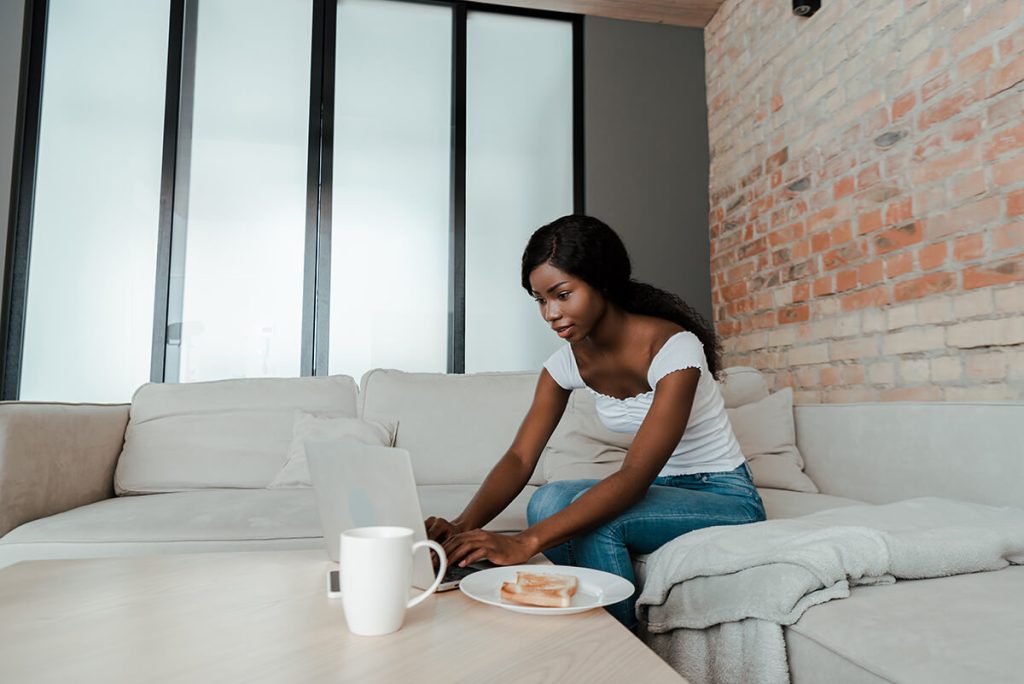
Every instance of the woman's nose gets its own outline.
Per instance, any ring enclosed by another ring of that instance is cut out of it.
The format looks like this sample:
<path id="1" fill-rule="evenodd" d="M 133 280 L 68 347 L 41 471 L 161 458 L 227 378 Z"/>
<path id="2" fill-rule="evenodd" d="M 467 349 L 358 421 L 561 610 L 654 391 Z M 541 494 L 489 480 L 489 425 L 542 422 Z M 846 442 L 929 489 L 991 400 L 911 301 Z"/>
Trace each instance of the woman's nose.
<path id="1" fill-rule="evenodd" d="M 549 304 L 546 308 L 545 315 L 545 319 L 549 321 L 554 321 L 561 317 L 559 309 L 555 306 Z"/>

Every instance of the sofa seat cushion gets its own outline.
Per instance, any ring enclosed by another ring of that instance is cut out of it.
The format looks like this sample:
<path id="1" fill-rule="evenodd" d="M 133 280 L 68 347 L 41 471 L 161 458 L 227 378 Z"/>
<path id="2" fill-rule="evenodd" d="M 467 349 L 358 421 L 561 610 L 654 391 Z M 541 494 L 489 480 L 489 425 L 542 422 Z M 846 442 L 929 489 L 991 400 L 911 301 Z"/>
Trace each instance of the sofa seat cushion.
<path id="1" fill-rule="evenodd" d="M 275 550 L 323 548 L 321 527 L 313 489 L 298 489 L 216 489 L 112 498 L 21 525 L 0 539 L 0 568 L 21 560 L 214 551 Z M 419 492 L 424 515 L 456 516 L 476 491 L 476 486 L 420 486 Z M 529 487 L 486 528 L 496 531 L 514 531 L 525 528 L 527 503 L 534 487 Z"/>
<path id="2" fill-rule="evenodd" d="M 855 587 L 847 599 L 835 600 L 811 608 L 785 632 L 793 684 L 820 681 L 822 673 L 832 673 L 831 679 L 846 682 L 931 682 L 1020 682 L 1024 676 L 1019 657 L 1020 635 L 1024 633 L 1024 612 L 1015 608 L 1018 597 L 1024 596 L 1024 567 L 1014 566 L 1002 570 L 923 580 L 903 580 L 893 585 Z"/>
<path id="3" fill-rule="evenodd" d="M 759 487 L 758 490 L 765 507 L 767 519 L 791 518 L 830 509 L 864 503 L 853 499 L 816 493 L 810 493 Z"/>

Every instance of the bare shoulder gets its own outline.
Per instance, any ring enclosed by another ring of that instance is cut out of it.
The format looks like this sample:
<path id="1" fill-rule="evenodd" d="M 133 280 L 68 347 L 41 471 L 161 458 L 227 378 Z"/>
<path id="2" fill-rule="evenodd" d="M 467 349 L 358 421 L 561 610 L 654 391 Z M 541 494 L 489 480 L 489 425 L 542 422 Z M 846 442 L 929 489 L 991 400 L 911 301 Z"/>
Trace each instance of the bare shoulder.
<path id="1" fill-rule="evenodd" d="M 674 322 L 659 318 L 640 315 L 637 322 L 641 338 L 653 357 L 669 339 L 681 332 L 686 332 L 686 329 Z"/>

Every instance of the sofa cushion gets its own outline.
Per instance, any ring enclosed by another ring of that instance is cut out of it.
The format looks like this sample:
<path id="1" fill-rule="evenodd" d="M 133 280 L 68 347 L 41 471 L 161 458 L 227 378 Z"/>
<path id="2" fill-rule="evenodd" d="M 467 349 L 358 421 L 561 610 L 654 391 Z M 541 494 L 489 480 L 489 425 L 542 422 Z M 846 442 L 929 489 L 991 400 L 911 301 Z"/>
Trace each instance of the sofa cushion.
<path id="1" fill-rule="evenodd" d="M 1019 655 L 1020 634 L 1024 634 L 1024 611 L 1013 608 L 1015 597 L 1024 596 L 1024 567 L 1014 566 L 1002 570 L 931 579 L 899 581 L 892 585 L 855 587 L 848 598 L 829 602 L 810 608 L 798 622 L 784 630 L 793 683 L 818 681 L 825 672 L 834 680 L 846 682 L 887 682 L 904 683 L 1017 682 L 1024 678 Z"/>
<path id="2" fill-rule="evenodd" d="M 538 373 L 490 373 L 468 374 L 413 373 L 391 370 L 374 369 L 364 375 L 361 382 L 360 403 L 361 416 L 368 419 L 398 424 L 395 446 L 410 451 L 417 484 L 480 484 L 511 444 L 522 420 L 531 405 Z M 542 484 L 542 468 L 537 468 L 530 480 L 530 484 Z"/>
<path id="3" fill-rule="evenodd" d="M 846 498 L 820 494 L 759 487 L 758 490 L 765 508 L 767 519 L 790 518 L 817 512 L 824 510 L 859 504 L 864 502 Z"/>
<path id="4" fill-rule="evenodd" d="M 735 366 L 722 369 L 719 375 L 719 386 L 726 409 L 734 408 L 758 401 L 768 396 L 769 392 L 767 383 L 763 374 L 753 367 Z"/>
<path id="5" fill-rule="evenodd" d="M 758 401 L 727 410 L 732 428 L 750 468 L 756 486 L 815 493 L 819 490 L 803 470 L 804 464 L 796 444 L 792 402 L 793 394 L 792 389 L 787 387 Z"/>
<path id="6" fill-rule="evenodd" d="M 138 389 L 133 397 L 124 445 L 116 470 L 114 484 L 119 495 L 231 487 L 246 488 L 265 487 L 284 463 L 291 437 L 295 409 L 336 416 L 355 416 L 357 388 L 351 377 L 340 376 L 284 378 L 253 378 L 195 383 L 149 383 Z"/>
<path id="7" fill-rule="evenodd" d="M 881 402 L 877 403 L 805 405 L 795 407 L 797 441 L 806 464 L 806 472 L 822 492 L 881 504 L 922 496 L 936 496 L 998 506 L 1024 507 L 1024 460 L 1021 446 L 1024 442 L 1024 402 L 957 403 L 953 402 Z"/>
<path id="8" fill-rule="evenodd" d="M 319 516 L 313 490 L 309 488 L 287 489 L 212 489 L 112 498 L 24 524 L 0 539 L 0 568 L 27 559 L 68 558 L 218 551 L 310 549 L 324 548 Z M 456 516 L 464 507 L 478 488 L 463 486 L 419 486 L 418 491 L 424 515 Z M 526 527 L 526 505 L 536 487 L 528 487 L 514 502 L 485 529 L 496 531 L 518 531 Z"/>
<path id="9" fill-rule="evenodd" d="M 311 479 L 305 447 L 306 440 L 335 440 L 348 437 L 369 445 L 389 447 L 393 446 L 396 427 L 392 422 L 387 424 L 350 417 L 327 417 L 296 410 L 292 438 L 286 462 L 267 486 L 270 488 L 311 487 Z"/>

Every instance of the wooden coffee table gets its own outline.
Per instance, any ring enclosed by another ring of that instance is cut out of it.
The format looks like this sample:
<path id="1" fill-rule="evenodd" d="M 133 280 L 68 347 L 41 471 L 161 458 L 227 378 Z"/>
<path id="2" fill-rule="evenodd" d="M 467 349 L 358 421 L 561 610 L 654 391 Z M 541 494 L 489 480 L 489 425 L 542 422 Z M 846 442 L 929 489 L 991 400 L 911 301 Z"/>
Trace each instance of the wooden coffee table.
<path id="1" fill-rule="evenodd" d="M 686 681 L 601 608 L 569 616 L 528 616 L 477 603 L 456 590 L 435 595 L 408 612 L 403 628 L 393 635 L 360 638 L 347 632 L 340 601 L 325 596 L 325 574 L 332 565 L 321 550 L 200 554 L 22 562 L 0 571 L 0 683 L 99 682 L 414 682 L 418 684 L 437 682 L 634 682 L 676 684 Z"/>

